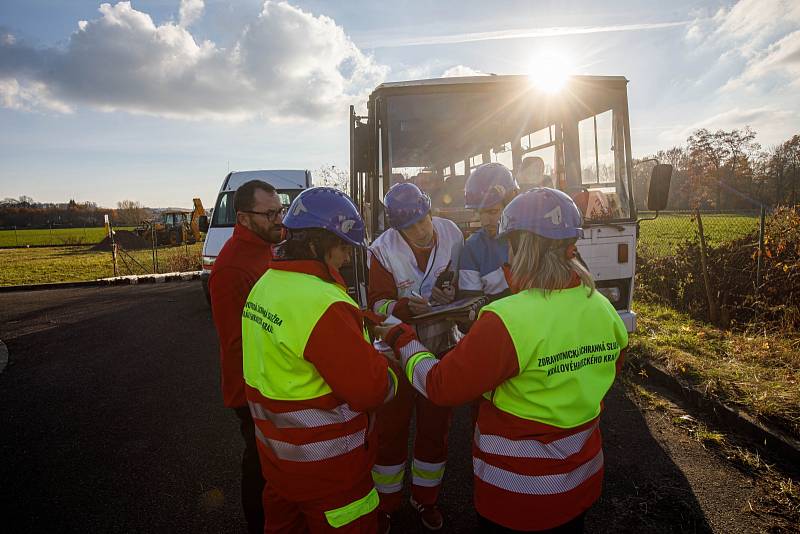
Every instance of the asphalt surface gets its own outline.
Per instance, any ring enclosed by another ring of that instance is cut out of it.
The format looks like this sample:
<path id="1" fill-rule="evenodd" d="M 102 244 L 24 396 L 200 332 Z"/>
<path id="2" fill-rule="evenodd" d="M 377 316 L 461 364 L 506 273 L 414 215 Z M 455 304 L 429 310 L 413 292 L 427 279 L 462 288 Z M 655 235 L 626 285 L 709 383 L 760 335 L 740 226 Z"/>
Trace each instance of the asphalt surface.
<path id="1" fill-rule="evenodd" d="M 9 365 L 0 376 L 0 518 L 16 532 L 243 532 L 243 520 L 239 507 L 239 458 L 241 447 L 235 415 L 223 407 L 219 390 L 217 338 L 199 282 L 178 282 L 164 285 L 77 289 L 0 294 L 0 338 L 8 345 Z M 743 494 L 733 486 L 746 484 L 740 475 L 694 442 L 676 437 L 643 414 L 619 385 L 606 398 L 603 426 L 606 466 L 604 493 L 587 517 L 587 532 L 758 532 L 758 523 L 737 520 Z M 471 502 L 470 420 L 464 407 L 454 415 L 446 477 L 440 501 L 446 520 L 445 532 L 472 532 L 476 521 Z M 393 533 L 424 531 L 408 506 L 393 517 Z"/>

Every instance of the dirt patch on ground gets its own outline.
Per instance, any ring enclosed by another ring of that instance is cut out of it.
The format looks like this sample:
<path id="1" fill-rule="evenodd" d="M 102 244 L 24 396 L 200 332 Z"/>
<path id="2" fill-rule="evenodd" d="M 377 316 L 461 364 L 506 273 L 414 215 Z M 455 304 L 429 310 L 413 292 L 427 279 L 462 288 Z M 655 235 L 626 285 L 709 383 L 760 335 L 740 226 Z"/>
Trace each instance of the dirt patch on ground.
<path id="1" fill-rule="evenodd" d="M 151 243 L 133 232 L 125 230 L 116 230 L 114 233 L 114 242 L 120 247 L 125 250 L 137 250 L 149 248 L 151 247 Z M 111 238 L 107 237 L 92 248 L 92 250 L 99 251 L 110 251 L 112 247 L 112 243 Z"/>

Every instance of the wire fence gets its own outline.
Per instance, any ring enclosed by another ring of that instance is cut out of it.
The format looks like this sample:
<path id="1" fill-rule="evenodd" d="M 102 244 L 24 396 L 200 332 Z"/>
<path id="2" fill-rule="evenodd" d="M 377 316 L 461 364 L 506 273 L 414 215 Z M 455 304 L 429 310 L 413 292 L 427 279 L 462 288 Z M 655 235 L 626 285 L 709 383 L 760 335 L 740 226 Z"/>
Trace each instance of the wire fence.
<path id="1" fill-rule="evenodd" d="M 769 230 L 772 216 L 763 206 L 759 209 L 723 212 L 705 211 L 695 212 L 661 212 L 656 219 L 640 221 L 638 255 L 637 286 L 647 294 L 656 295 L 676 307 L 721 325 L 746 322 L 762 313 L 767 293 L 775 290 L 775 262 L 770 249 L 771 241 L 775 239 L 775 229 Z M 706 246 L 703 252 L 701 230 Z M 646 218 L 648 214 L 639 213 L 641 218 Z"/>
<path id="2" fill-rule="evenodd" d="M 107 236 L 104 227 L 81 227 L 71 228 L 53 225 L 48 227 L 31 229 L 12 226 L 0 227 L 0 248 L 39 246 L 70 246 L 93 245 L 101 242 Z M 121 230 L 131 230 L 135 227 L 124 226 L 117 229 Z"/>
<path id="3" fill-rule="evenodd" d="M 655 220 L 644 220 L 640 223 L 639 246 L 641 255 L 649 257 L 661 257 L 673 255 L 681 244 L 688 242 L 695 242 L 699 240 L 698 223 L 694 211 L 671 211 L 659 213 Z M 762 223 L 760 210 L 741 210 L 725 212 L 700 211 L 706 243 L 713 248 L 724 243 L 738 240 L 751 235 L 757 240 Z M 639 218 L 653 217 L 655 213 L 639 212 Z"/>

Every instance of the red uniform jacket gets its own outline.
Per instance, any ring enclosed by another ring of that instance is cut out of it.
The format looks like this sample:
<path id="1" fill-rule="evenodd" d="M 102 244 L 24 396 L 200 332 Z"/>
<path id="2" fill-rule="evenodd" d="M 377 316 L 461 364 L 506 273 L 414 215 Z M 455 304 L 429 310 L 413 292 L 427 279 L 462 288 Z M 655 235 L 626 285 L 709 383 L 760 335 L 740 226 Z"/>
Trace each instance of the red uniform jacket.
<path id="1" fill-rule="evenodd" d="M 208 284 L 211 297 L 212 312 L 220 344 L 221 378 L 224 406 L 235 408 L 248 406 L 245 394 L 242 364 L 242 336 L 241 317 L 245 302 L 253 286 L 268 268 L 272 258 L 272 246 L 247 228 L 237 224 L 231 237 L 223 247 L 213 266 Z"/>
<path id="2" fill-rule="evenodd" d="M 543 476 L 570 471 L 592 460 L 601 451 L 601 438 L 597 418 L 576 428 L 564 429 L 521 418 L 500 410 L 481 395 L 520 373 L 515 346 L 502 320 L 495 313 L 487 312 L 472 327 L 469 334 L 450 352 L 428 371 L 426 379 L 426 396 L 434 403 L 443 406 L 459 406 L 480 397 L 476 434 L 476 440 L 483 434 L 491 439 L 520 440 L 533 440 L 546 444 L 578 435 L 586 436 L 580 451 L 561 460 L 491 455 L 480 450 L 477 441 L 473 444 L 473 462 L 495 465 L 515 473 L 534 476 Z M 476 476 L 474 480 L 475 506 L 481 515 L 501 525 L 517 530 L 546 530 L 567 522 L 589 508 L 601 493 L 603 468 L 570 491 L 548 495 L 529 495 L 506 491 L 485 482 Z M 617 363 L 617 373 L 621 367 L 623 358 L 621 353 Z M 581 282 L 573 275 L 572 288 Z"/>
<path id="3" fill-rule="evenodd" d="M 255 422 L 263 474 L 275 491 L 288 500 L 301 501 L 320 498 L 351 489 L 364 495 L 372 489 L 373 485 L 369 472 L 374 463 L 377 450 L 377 436 L 373 429 L 370 412 L 395 396 L 397 386 L 386 359 L 364 339 L 362 317 L 359 309 L 345 302 L 338 302 L 331 305 L 314 326 L 305 347 L 304 359 L 313 364 L 332 391 L 320 397 L 301 401 L 276 400 L 264 397 L 258 390 L 247 385 L 246 393 Z M 329 282 L 345 285 L 338 272 L 331 272 L 318 260 L 276 261 L 269 268 L 311 274 Z M 302 461 L 287 459 L 286 448 L 302 446 L 312 454 L 326 449 L 326 443 L 347 444 L 336 456 L 320 460 L 306 458 Z M 301 424 L 288 424 L 287 420 L 301 421 Z"/>

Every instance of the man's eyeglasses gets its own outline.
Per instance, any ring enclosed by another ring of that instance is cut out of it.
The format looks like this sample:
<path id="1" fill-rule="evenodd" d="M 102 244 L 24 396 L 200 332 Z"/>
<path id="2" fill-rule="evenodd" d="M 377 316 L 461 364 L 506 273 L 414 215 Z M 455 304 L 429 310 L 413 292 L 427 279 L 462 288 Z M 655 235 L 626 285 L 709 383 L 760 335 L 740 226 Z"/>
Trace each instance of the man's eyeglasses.
<path id="1" fill-rule="evenodd" d="M 244 213 L 259 215 L 265 216 L 270 222 L 274 222 L 280 214 L 281 217 L 285 216 L 288 211 L 288 208 L 284 207 L 279 209 L 274 209 L 268 210 L 264 212 L 254 211 L 241 211 Z"/>

